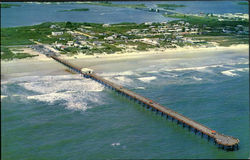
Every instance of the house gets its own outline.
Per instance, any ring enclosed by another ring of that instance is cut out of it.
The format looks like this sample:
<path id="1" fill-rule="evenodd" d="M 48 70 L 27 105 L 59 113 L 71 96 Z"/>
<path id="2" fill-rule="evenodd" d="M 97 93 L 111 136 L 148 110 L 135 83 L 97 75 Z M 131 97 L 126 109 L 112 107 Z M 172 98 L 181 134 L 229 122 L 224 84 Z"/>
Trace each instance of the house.
<path id="1" fill-rule="evenodd" d="M 185 22 L 183 21 L 179 21 L 180 24 L 184 25 Z"/>
<path id="2" fill-rule="evenodd" d="M 148 25 L 152 25 L 153 22 L 146 22 L 143 24 Z"/>
<path id="3" fill-rule="evenodd" d="M 59 38 L 59 40 L 67 40 L 64 38 Z"/>
<path id="4" fill-rule="evenodd" d="M 110 27 L 110 24 L 103 24 L 103 27 Z"/>
<path id="5" fill-rule="evenodd" d="M 106 33 L 99 33 L 98 35 L 102 36 L 106 35 Z"/>
<path id="6" fill-rule="evenodd" d="M 74 42 L 72 41 L 68 41 L 67 44 L 69 46 L 73 46 Z"/>
<path id="7" fill-rule="evenodd" d="M 87 45 L 87 42 L 85 41 L 80 41 L 78 42 L 82 45 Z"/>
<path id="8" fill-rule="evenodd" d="M 50 27 L 51 29 L 56 28 L 58 27 L 55 25 L 51 25 Z"/>
<path id="9" fill-rule="evenodd" d="M 128 39 L 128 37 L 124 36 L 119 37 L 122 39 Z"/>
<path id="10" fill-rule="evenodd" d="M 143 38 L 145 39 L 140 39 L 141 42 L 153 45 L 158 45 L 159 43 L 158 44 L 158 39 L 153 39 Z"/>
<path id="11" fill-rule="evenodd" d="M 52 32 L 52 36 L 58 36 L 63 34 L 63 32 Z"/>
<path id="12" fill-rule="evenodd" d="M 176 28 L 176 32 L 182 32 L 182 28 L 178 28 L 177 30 Z"/>
<path id="13" fill-rule="evenodd" d="M 114 40 L 114 37 L 112 36 L 108 36 L 110 37 L 105 37 L 104 40 Z"/>
<path id="14" fill-rule="evenodd" d="M 176 39 L 182 39 L 184 37 L 182 36 L 176 36 Z"/>
<path id="15" fill-rule="evenodd" d="M 93 41 L 93 43 L 92 44 L 96 46 L 101 46 L 102 44 L 98 41 Z"/>
<path id="16" fill-rule="evenodd" d="M 160 24 L 162 25 L 166 25 L 168 23 L 166 22 L 161 22 Z"/>
<path id="17" fill-rule="evenodd" d="M 87 37 L 90 39 L 98 39 L 98 37 Z"/>
<path id="18" fill-rule="evenodd" d="M 72 31 L 67 31 L 66 33 L 70 34 L 74 34 L 74 32 Z"/>
<path id="19" fill-rule="evenodd" d="M 168 32 L 164 33 L 165 36 L 170 35 L 172 34 L 170 33 L 166 33 Z"/>

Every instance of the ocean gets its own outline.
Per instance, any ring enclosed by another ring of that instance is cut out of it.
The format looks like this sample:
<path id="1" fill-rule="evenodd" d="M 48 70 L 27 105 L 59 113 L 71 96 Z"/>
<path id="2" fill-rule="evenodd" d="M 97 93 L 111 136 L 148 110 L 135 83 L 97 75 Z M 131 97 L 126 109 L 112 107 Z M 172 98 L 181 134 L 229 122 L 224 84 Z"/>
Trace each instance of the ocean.
<path id="1" fill-rule="evenodd" d="M 219 149 L 212 143 L 168 120 L 119 95 L 96 82 L 76 74 L 29 76 L 14 78 L 2 82 L 1 86 L 2 146 L 2 159 L 69 159 L 150 159 L 197 158 L 202 159 L 206 158 L 215 159 L 222 158 L 226 159 L 241 158 L 245 159 L 249 157 L 249 66 L 248 50 L 238 51 L 218 51 L 212 52 L 177 53 L 165 58 L 137 61 L 129 61 L 121 62 L 111 69 L 98 70 L 98 74 L 133 91 L 151 99 L 221 133 L 235 137 L 240 139 L 239 150 L 232 152 Z"/>

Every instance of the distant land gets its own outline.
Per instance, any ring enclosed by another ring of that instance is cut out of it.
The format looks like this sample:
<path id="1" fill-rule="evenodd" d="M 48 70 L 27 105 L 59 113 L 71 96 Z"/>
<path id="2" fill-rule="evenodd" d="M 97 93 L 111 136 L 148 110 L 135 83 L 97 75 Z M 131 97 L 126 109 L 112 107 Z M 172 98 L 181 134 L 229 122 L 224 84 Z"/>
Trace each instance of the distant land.
<path id="1" fill-rule="evenodd" d="M 76 9 L 64 10 L 60 10 L 57 12 L 66 12 L 79 11 L 89 11 L 89 9 L 87 8 L 78 8 Z"/>
<path id="2" fill-rule="evenodd" d="M 1 8 L 10 8 L 14 6 L 18 7 L 22 5 L 14 4 L 1 4 Z"/>
<path id="3" fill-rule="evenodd" d="M 114 4 L 110 2 L 82 2 L 83 4 L 96 5 L 104 6 L 109 7 L 113 7 L 128 8 L 148 8 L 144 5 L 146 4 Z"/>
<path id="4" fill-rule="evenodd" d="M 248 5 L 249 4 L 247 0 L 246 2 L 238 2 L 239 5 Z"/>
<path id="5" fill-rule="evenodd" d="M 182 7 L 187 7 L 185 5 L 181 5 L 171 4 L 157 4 L 157 7 L 163 8 L 169 10 L 175 10 L 175 8 Z"/>

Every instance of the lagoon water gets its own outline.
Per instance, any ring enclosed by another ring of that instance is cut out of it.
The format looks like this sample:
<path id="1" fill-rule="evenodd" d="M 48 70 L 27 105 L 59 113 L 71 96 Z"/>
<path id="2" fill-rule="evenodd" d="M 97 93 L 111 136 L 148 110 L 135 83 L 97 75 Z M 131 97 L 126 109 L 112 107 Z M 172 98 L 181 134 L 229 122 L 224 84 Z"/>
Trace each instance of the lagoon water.
<path id="1" fill-rule="evenodd" d="M 233 52 L 194 53 L 182 58 L 183 52 L 175 58 L 166 58 L 151 60 L 145 60 L 142 65 L 135 61 L 124 62 L 110 70 L 98 71 L 100 75 L 112 81 L 120 84 L 130 89 L 201 123 L 222 133 L 236 137 L 240 139 L 240 147 L 239 151 L 229 152 L 219 149 L 212 143 L 179 126 L 151 112 L 91 80 L 83 78 L 78 75 L 30 76 L 12 79 L 2 83 L 1 89 L 2 99 L 2 151 L 4 159 L 113 159 L 120 159 L 189 158 L 226 158 L 249 158 L 249 75 L 248 50 L 239 52 Z M 118 67 L 127 65 L 128 67 Z"/>
<path id="2" fill-rule="evenodd" d="M 78 3 L 58 3 L 54 4 L 48 3 L 19 3 L 14 4 L 21 4 L 21 7 L 3 8 L 1 10 L 1 27 L 7 27 L 24 26 L 38 24 L 51 21 L 56 22 L 62 22 L 66 21 L 77 22 L 109 23 L 136 22 L 134 23 L 153 22 L 160 22 L 172 20 L 172 18 L 166 18 L 160 13 L 147 12 L 141 10 L 125 8 L 109 7 L 90 5 Z M 248 5 L 238 5 L 236 1 L 215 1 L 211 2 L 207 1 L 183 1 L 173 2 L 175 1 L 167 3 L 183 4 L 188 7 L 178 8 L 177 7 L 176 11 L 184 13 L 216 13 L 220 14 L 227 13 L 248 13 Z M 135 4 L 139 4 L 143 3 L 148 6 L 154 8 L 155 8 L 157 3 L 166 3 L 161 1 L 157 2 L 145 2 L 141 1 L 137 2 L 136 1 L 132 2 L 112 2 L 114 3 Z M 57 12 L 60 10 L 73 9 L 76 8 L 89 8 L 90 10 L 86 12 Z"/>

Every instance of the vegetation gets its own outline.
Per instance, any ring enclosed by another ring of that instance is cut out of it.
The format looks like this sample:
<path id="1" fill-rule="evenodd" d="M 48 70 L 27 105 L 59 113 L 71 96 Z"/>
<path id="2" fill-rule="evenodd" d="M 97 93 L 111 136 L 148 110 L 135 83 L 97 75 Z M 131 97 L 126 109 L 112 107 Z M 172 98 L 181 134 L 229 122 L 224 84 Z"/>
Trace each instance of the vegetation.
<path id="1" fill-rule="evenodd" d="M 187 15 L 179 13 L 175 14 L 166 14 L 163 16 L 174 18 L 178 18 L 182 19 L 187 22 L 194 25 L 200 26 L 200 27 L 204 25 L 215 28 L 216 27 L 232 26 L 234 27 L 238 25 L 248 26 L 249 25 L 249 21 L 231 21 L 232 20 L 224 21 L 219 21 L 217 17 L 207 16 L 201 16 Z M 175 23 L 175 21 L 170 22 L 173 23 Z"/>
<path id="2" fill-rule="evenodd" d="M 110 2 L 106 1 L 102 1 L 104 2 L 83 2 L 86 4 L 93 5 L 97 5 L 109 7 L 114 7 L 129 8 L 148 8 L 144 5 L 146 4 L 114 4 Z"/>
<path id="3" fill-rule="evenodd" d="M 49 28 L 52 24 L 57 25 L 63 28 L 66 24 L 65 22 L 57 23 L 47 22 L 37 25 L 31 26 L 15 27 L 5 28 L 1 28 L 1 44 L 2 46 L 15 45 L 27 45 L 34 44 L 30 39 L 41 42 L 41 43 L 50 44 L 56 41 L 58 38 L 63 37 L 65 37 L 67 41 L 68 40 L 72 39 L 70 35 L 66 34 L 65 34 L 61 36 L 52 36 L 48 37 L 48 35 L 51 35 L 51 32 L 54 31 L 59 31 L 56 29 Z"/>
<path id="4" fill-rule="evenodd" d="M 185 5 L 181 5 L 171 4 L 157 4 L 157 7 L 163 8 L 169 10 L 174 10 L 175 8 L 182 7 L 187 7 Z"/>
<path id="5" fill-rule="evenodd" d="M 241 5 L 248 5 L 249 4 L 247 0 L 246 2 L 239 2 L 236 4 Z"/>
<path id="6" fill-rule="evenodd" d="M 1 8 L 12 8 L 10 7 L 15 6 L 18 7 L 22 5 L 14 4 L 4 4 L 6 3 L 2 4 L 1 2 L 0 6 L 1 4 Z"/>
<path id="7" fill-rule="evenodd" d="M 212 41 L 218 43 L 219 46 L 226 46 L 224 47 L 229 46 L 235 44 L 247 44 L 249 43 L 249 39 L 248 35 L 228 36 L 206 36 L 200 35 L 202 36 L 197 36 L 196 39 L 199 40 Z"/>
<path id="8" fill-rule="evenodd" d="M 183 38 L 178 38 L 174 33 L 167 35 L 157 33 L 161 27 L 173 29 L 176 24 L 184 33 L 185 29 L 183 26 L 184 22 L 180 23 L 180 20 L 168 22 L 165 26 L 160 23 L 153 23 L 150 25 L 131 23 L 123 23 L 106 25 L 95 23 L 52 22 L 48 22 L 37 25 L 20 27 L 2 28 L 1 31 L 1 44 L 4 48 L 2 54 L 3 59 L 8 59 L 30 57 L 33 55 L 22 54 L 15 54 L 5 47 L 16 45 L 28 45 L 33 44 L 33 40 L 45 44 L 57 44 L 60 46 L 54 45 L 62 54 L 72 55 L 80 53 L 88 54 L 101 53 L 107 53 L 109 54 L 121 51 L 128 46 L 134 46 L 133 49 L 140 50 L 142 51 L 151 48 L 161 47 L 170 48 L 178 46 L 193 45 L 201 45 L 199 40 L 204 40 L 201 42 L 215 42 L 222 46 L 226 46 L 234 44 L 244 44 L 249 42 L 248 36 L 237 32 L 243 32 L 243 27 L 249 26 L 247 21 L 219 21 L 217 17 L 207 16 L 198 16 L 178 14 L 174 14 L 172 15 L 167 15 L 175 18 L 179 18 L 183 21 L 189 22 L 188 28 L 195 28 L 197 33 L 195 34 L 184 34 Z M 158 45 L 149 44 L 138 39 L 148 38 Z M 62 32 L 62 35 L 52 36 L 52 32 Z M 225 33 L 224 34 L 223 29 L 227 29 L 233 32 Z M 240 28 L 235 26 L 240 24 L 244 26 Z M 208 32 L 202 32 L 210 28 Z M 185 37 L 191 39 L 186 41 Z M 151 28 L 156 30 L 152 32 Z M 74 34 L 78 32 L 78 36 Z M 135 42 L 136 39 L 140 41 Z M 17 50 L 16 52 L 21 52 Z"/>
<path id="9" fill-rule="evenodd" d="M 65 12 L 78 11 L 89 11 L 89 9 L 87 8 L 79 8 L 77 9 L 64 10 L 60 10 L 57 12 Z"/>
<path id="10" fill-rule="evenodd" d="M 17 59 L 21 59 L 29 57 L 34 57 L 39 55 L 31 55 L 27 53 L 18 53 L 14 54 L 9 48 L 5 47 L 1 47 L 1 60 L 10 60 Z"/>

